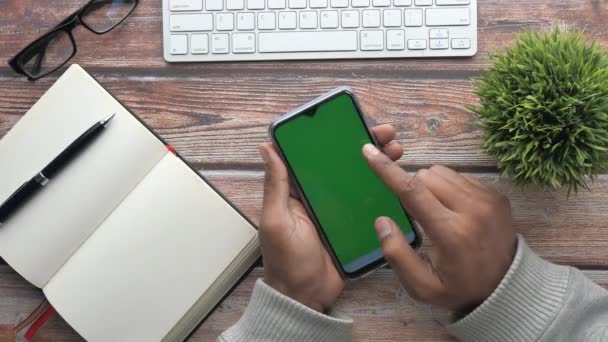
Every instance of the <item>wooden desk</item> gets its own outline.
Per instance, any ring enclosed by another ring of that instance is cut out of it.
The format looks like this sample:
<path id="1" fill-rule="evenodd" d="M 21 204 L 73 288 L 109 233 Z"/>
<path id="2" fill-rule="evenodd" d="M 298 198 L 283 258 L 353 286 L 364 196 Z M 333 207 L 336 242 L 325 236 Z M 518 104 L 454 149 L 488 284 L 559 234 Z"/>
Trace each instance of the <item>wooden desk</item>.
<path id="1" fill-rule="evenodd" d="M 351 85 L 360 97 L 363 108 L 377 123 L 391 123 L 399 129 L 398 140 L 407 148 L 401 163 L 409 171 L 439 163 L 493 182 L 497 176 L 495 162 L 479 151 L 480 132 L 471 126 L 476 118 L 461 105 L 476 101 L 469 78 L 477 75 L 489 64 L 485 54 L 513 41 L 513 33 L 523 29 L 548 30 L 554 25 L 582 28 L 608 48 L 608 3 L 603 0 L 539 0 L 532 2 L 525 0 L 479 0 L 479 53 L 475 58 L 444 59 L 195 64 L 166 64 L 162 58 L 161 2 L 144 0 L 123 25 L 106 35 L 98 36 L 80 28 L 75 33 L 79 51 L 72 62 L 81 64 L 115 95 L 156 130 L 254 220 L 259 218 L 262 189 L 262 167 L 256 146 L 267 139 L 267 125 L 274 117 L 338 85 Z M 533 248 L 550 261 L 577 266 L 602 285 L 608 287 L 608 176 L 600 176 L 591 190 L 568 200 L 563 192 L 516 191 L 505 181 L 496 183 L 511 199 L 519 231 L 524 234 Z M 381 270 L 364 280 L 348 287 L 338 304 L 339 308 L 356 319 L 355 341 L 435 341 L 450 340 L 435 317 L 446 312 L 415 303 L 402 291 L 390 270 Z M 5 62 L 22 47 L 66 17 L 84 1 L 52 0 L 1 0 L 0 5 L 0 131 L 1 138 L 57 78 L 60 72 L 33 83 L 13 73 Z M 42 294 L 5 265 L 0 265 L 0 339 L 4 340 L 2 325 L 9 326 L 19 321 L 41 301 Z M 261 269 L 256 269 L 192 337 L 191 341 L 209 341 L 237 320 L 247 303 L 254 280 L 261 276 Z M 36 341 L 73 341 L 81 338 L 56 315 L 38 334 Z"/>

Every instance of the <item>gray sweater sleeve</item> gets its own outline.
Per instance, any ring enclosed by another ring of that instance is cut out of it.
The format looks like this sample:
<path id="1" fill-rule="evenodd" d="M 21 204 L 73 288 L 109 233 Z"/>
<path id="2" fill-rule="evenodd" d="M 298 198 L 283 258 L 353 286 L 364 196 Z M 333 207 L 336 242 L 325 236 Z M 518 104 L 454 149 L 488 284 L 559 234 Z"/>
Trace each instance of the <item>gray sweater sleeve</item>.
<path id="1" fill-rule="evenodd" d="M 542 259 L 531 251 L 520 235 L 514 261 L 500 284 L 491 296 L 471 313 L 448 327 L 449 332 L 462 341 L 601 341 L 608 341 L 608 292 L 587 278 L 578 269 L 552 264 Z M 310 309 L 279 293 L 258 280 L 256 284 L 249 304 L 240 320 L 218 338 L 218 342 L 265 341 L 307 341 L 334 342 L 349 341 L 351 334 L 352 320 L 324 315 Z"/>
<path id="2" fill-rule="evenodd" d="M 608 341 L 608 292 L 587 278 L 578 269 L 552 264 L 542 259 L 531 250 L 520 235 L 516 254 L 512 265 L 498 287 L 490 297 L 471 313 L 448 327 L 449 332 L 463 341 Z"/>
<path id="3" fill-rule="evenodd" d="M 256 283 L 249 303 L 243 315 L 237 323 L 221 334 L 218 338 L 218 342 L 266 342 L 281 341 L 314 342 L 337 342 L 350 341 L 352 329 L 352 319 L 335 315 L 326 315 L 309 308 L 269 287 L 259 278 Z"/>

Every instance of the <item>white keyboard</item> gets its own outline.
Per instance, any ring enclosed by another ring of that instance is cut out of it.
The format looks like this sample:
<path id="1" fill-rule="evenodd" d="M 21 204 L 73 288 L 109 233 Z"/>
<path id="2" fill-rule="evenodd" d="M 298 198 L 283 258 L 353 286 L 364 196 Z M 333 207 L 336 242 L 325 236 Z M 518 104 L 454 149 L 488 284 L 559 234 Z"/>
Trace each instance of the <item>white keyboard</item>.
<path id="1" fill-rule="evenodd" d="M 477 0 L 163 0 L 163 23 L 164 57 L 169 62 L 239 61 L 305 59 L 381 58 L 473 56 L 477 50 Z"/>

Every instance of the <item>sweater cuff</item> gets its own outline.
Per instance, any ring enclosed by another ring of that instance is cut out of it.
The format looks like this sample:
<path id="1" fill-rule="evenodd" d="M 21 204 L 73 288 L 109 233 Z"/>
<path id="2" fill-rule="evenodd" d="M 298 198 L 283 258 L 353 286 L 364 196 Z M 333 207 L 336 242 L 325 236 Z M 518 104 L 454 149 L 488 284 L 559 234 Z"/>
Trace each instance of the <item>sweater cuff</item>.
<path id="1" fill-rule="evenodd" d="M 448 327 L 448 331 L 460 340 L 473 341 L 529 341 L 538 340 L 556 317 L 562 306 L 565 299 L 569 281 L 570 272 L 568 267 L 553 264 L 542 259 L 531 250 L 520 234 L 515 257 L 506 275 L 490 297 L 472 312 L 466 316 Z"/>
<path id="2" fill-rule="evenodd" d="M 350 340 L 353 321 L 349 318 L 324 315 L 280 293 L 258 279 L 256 283 L 249 303 L 242 317 L 237 323 L 222 334 L 220 341 L 238 342 L 245 341 L 296 341 L 309 342 L 326 341 L 334 342 Z"/>

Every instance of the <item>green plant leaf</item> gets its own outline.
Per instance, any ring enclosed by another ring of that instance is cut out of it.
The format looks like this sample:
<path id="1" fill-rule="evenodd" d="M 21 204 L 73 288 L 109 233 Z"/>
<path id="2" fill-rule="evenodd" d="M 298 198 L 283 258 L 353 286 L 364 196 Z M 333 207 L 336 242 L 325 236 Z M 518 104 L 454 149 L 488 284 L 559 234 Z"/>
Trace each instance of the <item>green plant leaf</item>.
<path id="1" fill-rule="evenodd" d="M 489 54 L 490 68 L 474 79 L 474 92 L 479 98 L 479 105 L 466 104 L 466 108 L 478 115 L 478 120 L 473 124 L 483 132 L 482 150 L 497 159 L 501 178 L 512 178 L 515 184 L 522 186 L 533 184 L 546 188 L 567 187 L 569 193 L 588 188 L 587 180 L 594 180 L 598 173 L 608 171 L 608 52 L 596 41 L 591 42 L 579 31 L 574 30 L 564 31 L 557 28 L 547 33 L 525 31 L 517 35 L 515 43 L 504 51 Z"/>

